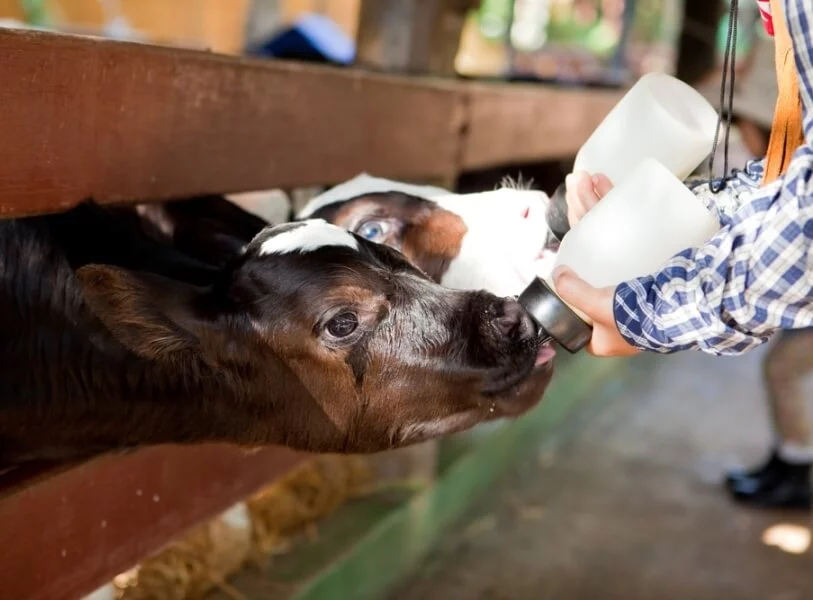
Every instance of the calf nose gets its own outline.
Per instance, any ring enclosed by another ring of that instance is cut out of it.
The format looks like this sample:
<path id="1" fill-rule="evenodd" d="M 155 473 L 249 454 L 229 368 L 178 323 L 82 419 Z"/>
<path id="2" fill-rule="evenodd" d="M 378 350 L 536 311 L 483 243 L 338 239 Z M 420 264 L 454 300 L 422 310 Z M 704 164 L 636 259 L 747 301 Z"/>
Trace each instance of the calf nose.
<path id="1" fill-rule="evenodd" d="M 511 340 L 517 340 L 529 337 L 535 336 L 535 327 L 527 311 L 516 300 L 509 299 L 502 301 L 502 306 L 497 308 L 497 315 L 493 321 L 495 326 L 500 333 Z"/>

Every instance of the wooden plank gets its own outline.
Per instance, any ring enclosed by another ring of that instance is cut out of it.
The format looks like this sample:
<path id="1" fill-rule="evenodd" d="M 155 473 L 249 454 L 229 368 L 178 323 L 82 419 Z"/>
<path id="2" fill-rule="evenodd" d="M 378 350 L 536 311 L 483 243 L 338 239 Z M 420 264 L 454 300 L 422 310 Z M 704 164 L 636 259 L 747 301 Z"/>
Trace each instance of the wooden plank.
<path id="1" fill-rule="evenodd" d="M 0 195 L 0 215 L 9 216 L 63 210 L 90 196 L 101 202 L 170 198 L 199 193 L 220 193 L 340 182 L 365 170 L 404 179 L 449 175 L 454 169 L 460 101 L 455 86 L 290 63 L 239 59 L 206 53 L 35 32 L 0 30 Z"/>
<path id="2" fill-rule="evenodd" d="M 183 196 L 334 184 L 364 171 L 400 180 L 446 180 L 464 170 L 571 156 L 620 96 L 618 92 L 558 89 L 548 86 L 437 81 L 273 61 L 246 60 L 200 52 L 36 32 L 0 30 L 0 167 L 0 218 L 64 210 L 91 196 L 101 203 L 171 199 Z"/>
<path id="3" fill-rule="evenodd" d="M 464 171 L 502 165 L 573 157 L 584 142 L 620 98 L 624 92 L 601 90 L 569 90 L 537 85 L 494 85 L 475 83 L 469 88 L 466 131 L 461 152 L 460 169 Z"/>
<path id="4" fill-rule="evenodd" d="M 270 448 L 251 454 L 233 447 L 211 445 L 195 447 L 156 447 L 121 456 L 100 458 L 72 468 L 61 468 L 43 474 L 14 471 L 0 475 L 0 530 L 7 543 L 0 547 L 0 587 L 3 598 L 34 600 L 72 600 L 88 593 L 157 550 L 195 524 L 215 515 L 289 469 L 305 456 L 284 449 Z"/>

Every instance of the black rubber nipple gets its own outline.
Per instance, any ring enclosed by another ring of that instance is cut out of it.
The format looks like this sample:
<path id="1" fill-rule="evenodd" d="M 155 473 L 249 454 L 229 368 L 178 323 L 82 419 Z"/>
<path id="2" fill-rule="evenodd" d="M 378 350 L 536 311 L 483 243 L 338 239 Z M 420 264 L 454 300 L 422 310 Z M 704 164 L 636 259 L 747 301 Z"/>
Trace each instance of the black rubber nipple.
<path id="1" fill-rule="evenodd" d="M 576 353 L 585 347 L 590 341 L 592 334 L 592 327 L 582 319 L 566 304 L 561 300 L 547 283 L 539 278 L 535 278 L 519 297 L 518 301 L 531 315 L 539 327 L 539 335 L 541 339 L 546 341 L 551 339 L 555 341 L 570 353 Z"/>

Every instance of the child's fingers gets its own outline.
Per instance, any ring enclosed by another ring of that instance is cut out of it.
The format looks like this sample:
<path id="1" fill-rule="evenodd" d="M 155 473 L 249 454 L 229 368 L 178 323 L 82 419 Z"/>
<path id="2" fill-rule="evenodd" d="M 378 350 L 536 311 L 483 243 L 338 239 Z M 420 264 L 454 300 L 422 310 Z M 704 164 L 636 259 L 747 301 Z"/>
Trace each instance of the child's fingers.
<path id="1" fill-rule="evenodd" d="M 602 174 L 597 174 L 592 176 L 592 180 L 594 189 L 599 199 L 603 198 L 605 196 L 612 190 L 613 186 L 612 182 L 610 181 L 608 177 Z"/>
<path id="2" fill-rule="evenodd" d="M 576 187 L 576 196 L 583 214 L 587 212 L 597 204 L 600 198 L 595 191 L 592 177 L 585 173 L 579 176 Z"/>

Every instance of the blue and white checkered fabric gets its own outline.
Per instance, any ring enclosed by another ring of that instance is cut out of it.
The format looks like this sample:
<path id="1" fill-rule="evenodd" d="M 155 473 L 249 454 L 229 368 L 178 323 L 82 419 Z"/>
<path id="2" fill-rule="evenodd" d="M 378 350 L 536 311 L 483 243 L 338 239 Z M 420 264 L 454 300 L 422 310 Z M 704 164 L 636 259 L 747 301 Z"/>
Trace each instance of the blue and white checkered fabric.
<path id="1" fill-rule="evenodd" d="M 696 348 L 712 354 L 739 354 L 761 344 L 779 329 L 793 329 L 813 326 L 813 126 L 813 2 L 809 0 L 785 0 L 785 9 L 789 31 L 792 39 L 803 104 L 805 143 L 795 154 L 785 175 L 766 187 L 758 188 L 762 172 L 762 162 L 754 162 L 727 177 L 729 184 L 720 194 L 711 194 L 706 183 L 693 189 L 719 216 L 722 228 L 704 247 L 685 250 L 673 258 L 656 274 L 623 283 L 616 288 L 614 310 L 619 331 L 628 342 L 639 348 L 664 353 Z"/>

